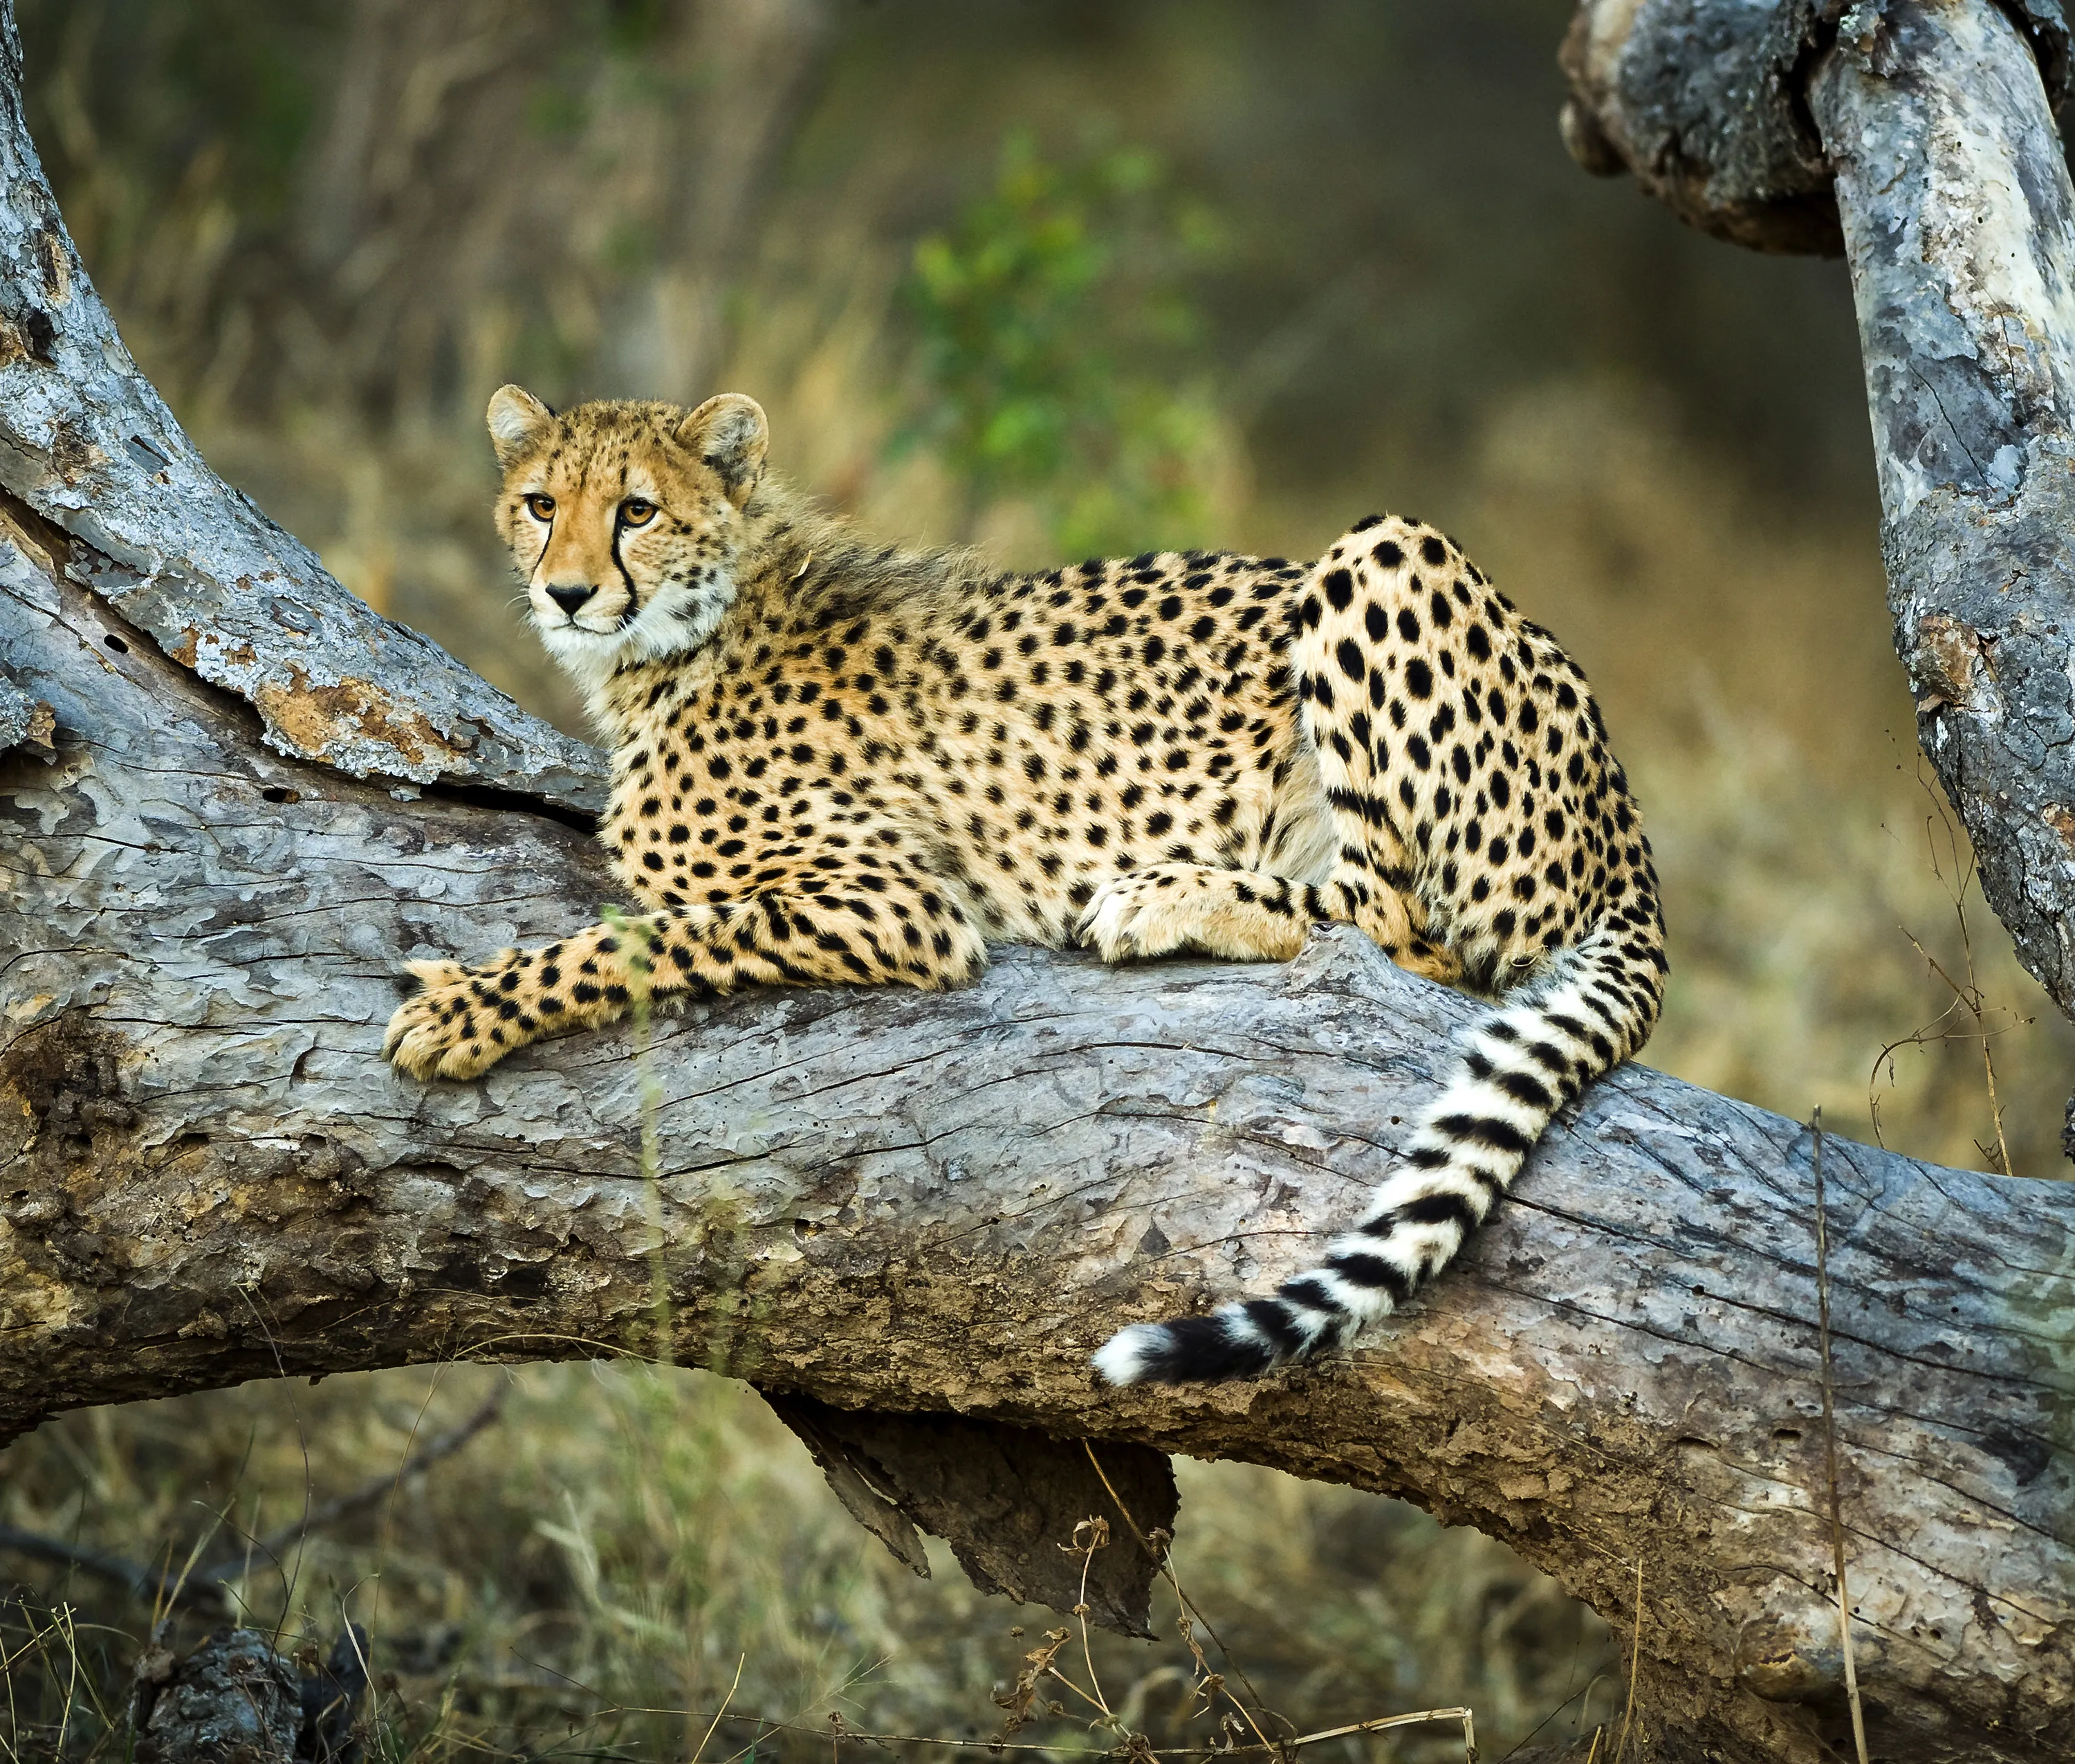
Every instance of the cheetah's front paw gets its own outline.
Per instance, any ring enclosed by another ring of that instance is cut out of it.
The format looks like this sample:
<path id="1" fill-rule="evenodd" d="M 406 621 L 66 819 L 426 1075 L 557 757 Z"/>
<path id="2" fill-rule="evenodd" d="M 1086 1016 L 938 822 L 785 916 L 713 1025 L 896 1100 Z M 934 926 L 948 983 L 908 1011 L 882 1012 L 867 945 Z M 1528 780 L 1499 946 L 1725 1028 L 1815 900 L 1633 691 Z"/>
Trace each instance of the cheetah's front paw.
<path id="1" fill-rule="evenodd" d="M 476 1077 L 512 1050 L 512 1043 L 499 1024 L 495 1006 L 484 999 L 466 968 L 452 961 L 437 960 L 408 963 L 408 974 L 420 989 L 393 1013 L 387 1028 L 383 1054 L 404 1071 L 423 1081 L 437 1077 L 465 1079 Z"/>

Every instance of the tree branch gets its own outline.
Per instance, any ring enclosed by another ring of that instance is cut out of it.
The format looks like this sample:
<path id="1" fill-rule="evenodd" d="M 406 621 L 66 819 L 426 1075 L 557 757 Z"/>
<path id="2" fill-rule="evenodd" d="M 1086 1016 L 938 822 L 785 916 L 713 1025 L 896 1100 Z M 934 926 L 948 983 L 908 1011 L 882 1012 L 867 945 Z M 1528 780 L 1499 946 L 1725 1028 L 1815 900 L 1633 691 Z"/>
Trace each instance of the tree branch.
<path id="1" fill-rule="evenodd" d="M 0 753 L 0 1439 L 65 1408 L 296 1374 L 441 1360 L 667 1355 L 835 1409 L 992 1426 L 1252 1461 L 1402 1496 L 1509 1542 L 1623 1627 L 1637 1620 L 1644 1674 L 1636 1721 L 1663 1757 L 1812 1761 L 1842 1719 L 1824 1505 L 1809 1143 L 1795 1124 L 1634 1066 L 1594 1088 L 1450 1277 L 1356 1351 L 1257 1385 L 1103 1392 L 1086 1356 L 1116 1326 L 1288 1274 L 1390 1167 L 1475 1004 L 1399 972 L 1356 934 L 1327 931 L 1285 967 L 1169 963 L 1108 970 L 1088 958 L 1009 949 L 980 985 L 951 996 L 836 989 L 744 994 L 659 1025 L 661 1176 L 641 1177 L 641 1082 L 623 1034 L 590 1034 L 527 1050 L 466 1087 L 400 1081 L 378 1054 L 400 960 L 552 938 L 611 896 L 599 854 L 540 797 L 471 800 L 445 771 L 416 801 L 284 747 L 238 681 L 286 677 L 308 639 L 263 610 L 271 596 L 333 609 L 335 589 L 172 438 L 186 503 L 112 459 L 58 495 L 48 462 L 0 446 L 0 668 L 52 718 L 50 751 Z M 1833 1140 L 1828 1154 L 1839 1455 L 1861 1683 L 1884 1758 L 2046 1760 L 2075 1744 L 2068 1388 L 2075 1191 L 1951 1171 Z M 0 363 L 0 410 L 70 408 L 94 423 L 104 315 L 75 268 L 36 347 Z M 245 533 L 276 561 L 263 592 L 166 563 L 150 589 L 96 538 L 159 528 L 161 560 L 199 555 L 198 533 Z M 184 637 L 184 596 L 238 615 L 245 675 L 211 675 Z M 6 217 L 35 213 L 72 263 L 8 91 Z M 482 752 L 545 752 L 515 710 L 478 696 Z M 0 295 L 19 313 L 42 285 L 0 240 Z M 472 690 L 438 660 L 423 664 L 433 695 Z M 893 1506 L 920 1511 L 929 1491 L 914 1477 Z M 864 1426 L 846 1449 L 888 1465 Z"/>
<path id="2" fill-rule="evenodd" d="M 1980 853 L 1983 892 L 2011 931 L 2027 967 L 2075 1015 L 2075 685 L 2069 673 L 2075 559 L 2075 194 L 2034 57 L 2008 19 L 1994 6 L 1910 2 L 1891 5 L 1825 56 L 1810 85 L 1810 101 L 1833 165 L 1859 318 L 1883 507 L 1882 541 L 1897 644 L 1916 694 L 1920 739 Z"/>
<path id="3" fill-rule="evenodd" d="M 197 676 L 241 697 L 260 714 L 267 745 L 284 754 L 317 760 L 356 776 L 464 785 L 518 793 L 584 814 L 603 806 L 602 769 L 594 752 L 531 717 L 423 636 L 383 619 L 339 586 L 309 551 L 215 477 L 128 355 L 64 226 L 23 118 L 21 47 L 10 3 L 0 7 L 0 479 L 36 514 L 94 548 L 97 594 Z"/>
<path id="4" fill-rule="evenodd" d="M 1629 169 L 1684 217 L 1724 236 L 1768 249 L 1842 249 L 1853 278 L 1883 506 L 1882 540 L 1896 642 L 1916 694 L 1920 739 L 1980 855 L 1984 895 L 2011 934 L 2021 960 L 2071 1017 L 2075 1014 L 2075 689 L 2068 667 L 2075 567 L 2075 199 L 2051 105 L 2070 90 L 2069 34 L 2061 6 L 2040 0 L 1888 0 L 1841 8 L 1797 0 L 1766 9 L 1727 0 L 1581 0 L 1564 52 L 1573 93 L 1564 124 L 1575 151 L 1592 169 Z"/>

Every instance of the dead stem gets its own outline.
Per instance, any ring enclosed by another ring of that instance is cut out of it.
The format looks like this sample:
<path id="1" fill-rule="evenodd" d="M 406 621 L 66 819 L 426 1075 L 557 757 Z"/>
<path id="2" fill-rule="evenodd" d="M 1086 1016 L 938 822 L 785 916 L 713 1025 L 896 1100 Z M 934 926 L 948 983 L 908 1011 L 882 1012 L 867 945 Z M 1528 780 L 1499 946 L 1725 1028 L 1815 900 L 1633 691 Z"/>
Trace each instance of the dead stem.
<path id="1" fill-rule="evenodd" d="M 1956 917 L 1965 979 L 1956 978 L 1907 926 L 1899 927 L 1926 967 L 1952 992 L 1952 1001 L 1932 1023 L 1882 1047 L 1874 1060 L 1868 1080 L 1868 1104 L 1877 1142 L 1885 1146 L 1875 1088 L 1883 1065 L 1894 1083 L 1893 1053 L 1906 1045 L 1923 1047 L 1942 1041 L 1972 1039 L 1979 1042 L 1995 1142 L 1994 1152 L 1978 1143 L 1976 1149 L 2003 1174 L 2014 1174 L 1993 1058 L 1992 1039 L 2031 1021 L 2004 1008 L 1990 1007 L 1978 980 L 1966 907 L 1966 892 L 1978 884 L 1978 863 L 1970 847 L 1964 849 L 1945 803 L 1924 776 L 1920 753 L 1916 779 L 1932 805 L 1924 823 L 1928 856 L 1933 873 L 1947 893 Z M 1961 1010 L 1974 1020 L 1974 1034 L 1939 1027 Z M 1989 1019 L 1998 1015 L 2011 1020 L 1992 1029 Z M 1942 859 L 1939 845 L 1942 834 L 1945 849 Z"/>
<path id="2" fill-rule="evenodd" d="M 1243 1667 L 1183 1590 L 1164 1549 L 1158 1548 L 1138 1526 L 1095 1455 L 1091 1443 L 1083 1440 L 1084 1451 L 1127 1526 L 1174 1592 L 1186 1624 L 1191 1621 L 1199 1623 L 1245 1686 L 1249 1696 L 1266 1712 L 1265 1704 Z M 1241 1713 L 1263 1747 L 1272 1749 L 1273 1744 L 1252 1711 L 1225 1688 L 1225 1694 Z"/>
<path id="3" fill-rule="evenodd" d="M 1622 1726 L 1613 1764 L 1622 1764 L 1634 1712 L 1639 1663 L 1640 1638 L 1643 1613 L 1643 1560 L 1639 1555 L 1636 1566 L 1635 1609 L 1632 1644 L 1630 1676 Z"/>
<path id="4" fill-rule="evenodd" d="M 1817 1294 L 1819 1309 L 1819 1349 L 1828 1493 L 1841 1639 L 1846 1687 L 1858 1764 L 1868 1764 L 1868 1752 L 1852 1644 L 1836 1438 L 1827 1261 L 1826 1212 L 1822 1162 L 1824 1136 L 1820 1106 L 1812 1114 L 1816 1222 Z"/>
<path id="5" fill-rule="evenodd" d="M 1069 1548 L 1083 1557 L 1083 1566 L 1079 1600 L 1073 1612 L 1079 1624 L 1084 1658 L 1092 1691 L 1092 1700 L 1112 1725 L 1120 1725 L 1103 1692 L 1093 1663 L 1087 1619 L 1091 1609 L 1087 1600 L 1087 1581 L 1095 1554 L 1109 1544 L 1109 1527 L 1107 1519 L 1099 1516 L 1077 1523 L 1073 1543 Z"/>
<path id="6" fill-rule="evenodd" d="M 1325 1741 L 1431 1721 L 1458 1721 L 1465 1729 L 1466 1764 L 1477 1764 L 1472 1711 L 1459 1706 L 1409 1712 L 1262 1744 L 1135 1750 L 1133 1758 L 1177 1759 L 1281 1757 L 1288 1752 Z M 880 1745 L 898 1744 L 1076 1757 L 1111 1758 L 1117 1756 L 1116 1748 L 1065 1745 L 1036 1741 L 1017 1741 L 1000 1739 L 868 1732 L 844 1726 L 842 1736 L 855 1741 Z M 714 1721 L 756 1722 L 767 1733 L 822 1733 L 824 1728 L 768 1721 L 754 1715 L 723 1712 L 713 1716 Z M 623 1706 L 615 1708 L 620 1713 L 690 1713 L 698 1719 L 698 1712 L 647 1709 Z"/>
<path id="7" fill-rule="evenodd" d="M 706 1748 L 727 1710 L 739 1683 L 747 1658 L 746 1653 L 739 1657 L 738 1665 L 729 1689 L 723 1699 L 720 1710 L 709 1722 L 705 1732 L 692 1755 L 690 1764 L 698 1764 Z"/>

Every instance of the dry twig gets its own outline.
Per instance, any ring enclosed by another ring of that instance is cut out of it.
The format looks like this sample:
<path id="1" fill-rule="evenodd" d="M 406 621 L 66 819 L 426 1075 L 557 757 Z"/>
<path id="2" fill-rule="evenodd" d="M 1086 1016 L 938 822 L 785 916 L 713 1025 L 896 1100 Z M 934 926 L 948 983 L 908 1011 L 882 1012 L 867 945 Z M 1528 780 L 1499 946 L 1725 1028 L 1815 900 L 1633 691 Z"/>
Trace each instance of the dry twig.
<path id="1" fill-rule="evenodd" d="M 1852 1643 L 1835 1426 L 1827 1255 L 1826 1211 L 1822 1162 L 1824 1133 L 1820 1106 L 1814 1110 L 1811 1122 L 1813 1149 L 1820 1362 L 1828 1497 L 1844 1674 L 1858 1764 L 1868 1764 L 1868 1750 Z"/>

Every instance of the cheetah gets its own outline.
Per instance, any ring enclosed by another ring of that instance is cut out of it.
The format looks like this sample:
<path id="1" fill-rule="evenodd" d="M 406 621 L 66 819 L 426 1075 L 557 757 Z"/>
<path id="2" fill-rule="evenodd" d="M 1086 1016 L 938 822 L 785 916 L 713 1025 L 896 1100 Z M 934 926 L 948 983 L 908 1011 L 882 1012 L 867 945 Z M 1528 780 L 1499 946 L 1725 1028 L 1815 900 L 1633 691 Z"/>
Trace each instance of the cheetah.
<path id="1" fill-rule="evenodd" d="M 383 1050 L 415 1078 L 471 1078 L 522 1045 L 622 1016 L 636 988 L 712 996 L 753 983 L 963 985 L 981 972 L 994 941 L 1091 946 L 1109 962 L 1184 951 L 1245 960 L 1291 958 L 1318 922 L 1352 923 L 1404 968 L 1493 1000 L 1361 1219 L 1272 1295 L 1119 1331 L 1094 1357 L 1111 1385 L 1246 1377 L 1315 1354 L 1396 1309 L 1449 1262 L 1511 1182 L 1554 1115 L 1643 1043 L 1659 1013 L 1666 967 L 1656 880 L 1634 803 L 1581 671 L 1442 534 L 1413 521 L 1371 516 L 1310 564 L 1201 551 L 1156 553 L 1019 575 L 968 553 L 877 546 L 766 474 L 767 420 L 753 400 L 724 393 L 689 412 L 660 403 L 587 403 L 563 414 L 509 385 L 491 399 L 487 422 L 503 480 L 495 519 L 525 583 L 532 621 L 613 746 L 611 793 L 600 834 L 619 879 L 647 911 L 474 967 L 420 961 Z"/>

